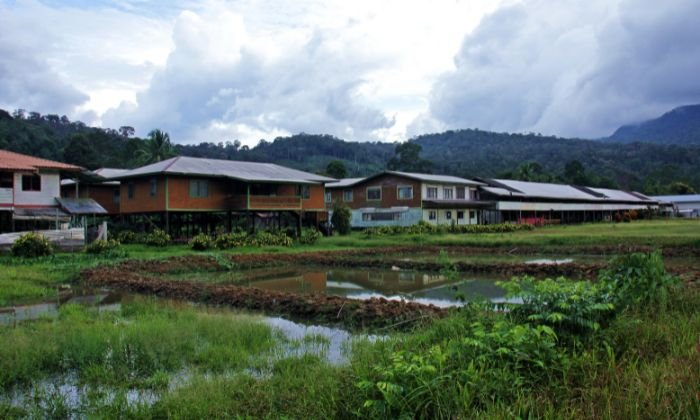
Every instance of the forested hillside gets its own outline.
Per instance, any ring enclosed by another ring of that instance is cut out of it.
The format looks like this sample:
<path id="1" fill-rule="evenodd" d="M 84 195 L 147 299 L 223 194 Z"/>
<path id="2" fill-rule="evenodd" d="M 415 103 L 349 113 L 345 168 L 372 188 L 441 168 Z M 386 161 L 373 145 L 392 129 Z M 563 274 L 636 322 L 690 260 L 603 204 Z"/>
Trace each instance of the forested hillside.
<path id="1" fill-rule="evenodd" d="M 658 118 L 636 124 L 624 126 L 620 128 L 612 135 L 607 139 L 622 142 L 649 142 L 661 144 L 691 144 L 700 145 L 700 105 L 690 105 L 676 108 L 666 113 Z"/>
<path id="2" fill-rule="evenodd" d="M 478 130 L 460 130 L 420 136 L 405 143 L 347 142 L 329 135 L 300 134 L 261 142 L 254 147 L 241 146 L 240 142 L 205 142 L 193 145 L 171 145 L 167 133 L 159 132 L 147 139 L 135 138 L 131 127 L 125 126 L 117 130 L 88 127 L 80 122 L 71 122 L 66 117 L 15 112 L 11 114 L 0 109 L 0 148 L 80 165 L 92 169 L 103 167 L 129 168 L 177 154 L 210 158 L 272 162 L 313 172 L 324 172 L 331 161 L 341 161 L 347 176 L 365 176 L 389 167 L 405 170 L 420 170 L 469 177 L 504 177 L 536 181 L 566 182 L 596 186 L 629 188 L 652 194 L 700 191 L 700 145 L 664 145 L 645 143 L 620 143 L 519 134 L 497 133 Z"/>

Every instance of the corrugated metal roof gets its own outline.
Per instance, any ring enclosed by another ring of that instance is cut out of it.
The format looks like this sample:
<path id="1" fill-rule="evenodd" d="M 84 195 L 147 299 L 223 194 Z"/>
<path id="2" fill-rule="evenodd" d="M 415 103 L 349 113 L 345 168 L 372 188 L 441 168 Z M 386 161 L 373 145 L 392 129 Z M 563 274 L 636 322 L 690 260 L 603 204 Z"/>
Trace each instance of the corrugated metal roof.
<path id="1" fill-rule="evenodd" d="M 430 174 L 416 173 L 397 171 L 386 171 L 385 173 L 393 174 L 398 176 L 402 176 L 426 182 L 442 183 L 466 185 L 484 185 L 483 183 L 476 181 L 459 177 L 448 175 L 440 175 Z"/>
<path id="2" fill-rule="evenodd" d="M 546 183 L 520 181 L 500 179 L 496 179 L 497 182 L 515 190 L 522 192 L 524 196 L 558 199 L 581 200 L 592 200 L 597 198 L 569 185 Z"/>
<path id="3" fill-rule="evenodd" d="M 605 198 L 616 201 L 623 201 L 638 202 L 653 201 L 651 200 L 645 200 L 640 197 L 630 193 L 620 190 L 602 188 L 598 188 L 588 187 L 590 189 L 605 196 Z"/>
<path id="4" fill-rule="evenodd" d="M 194 175 L 231 178 L 249 182 L 309 183 L 332 182 L 334 179 L 269 163 L 248 162 L 198 158 L 180 156 L 131 170 L 109 178 L 114 179 L 122 179 L 163 173 L 168 174 Z"/>
<path id="5" fill-rule="evenodd" d="M 0 150 L 0 169 L 34 171 L 40 169 L 52 169 L 68 171 L 79 171 L 82 169 L 77 166 L 49 160 L 12 152 L 5 150 Z"/>
<path id="6" fill-rule="evenodd" d="M 367 178 L 344 178 L 342 179 L 341 179 L 336 182 L 327 183 L 325 186 L 327 189 L 340 188 L 349 187 L 359 183 L 366 179 Z"/>
<path id="7" fill-rule="evenodd" d="M 84 171 L 78 176 L 81 184 L 91 184 L 96 183 L 106 185 L 120 185 L 120 181 L 104 181 L 100 182 L 99 179 L 106 179 L 121 175 L 129 171 L 128 169 L 106 168 L 100 168 L 94 171 Z M 76 184 L 74 179 L 64 179 L 59 182 L 63 186 L 72 185 Z"/>
<path id="8" fill-rule="evenodd" d="M 55 198 L 63 210 L 70 214 L 75 215 L 98 214 L 105 214 L 108 212 L 103 207 L 94 200 L 89 198 Z"/>
<path id="9" fill-rule="evenodd" d="M 685 203 L 700 202 L 700 194 L 689 194 L 687 195 L 667 195 L 653 196 L 649 198 L 666 202 L 677 203 Z"/>

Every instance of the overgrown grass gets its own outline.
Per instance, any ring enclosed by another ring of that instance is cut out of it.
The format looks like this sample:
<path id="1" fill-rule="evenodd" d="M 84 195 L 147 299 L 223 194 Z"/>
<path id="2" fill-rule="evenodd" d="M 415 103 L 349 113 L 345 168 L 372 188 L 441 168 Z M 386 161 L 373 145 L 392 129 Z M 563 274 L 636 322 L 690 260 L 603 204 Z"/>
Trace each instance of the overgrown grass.
<path id="1" fill-rule="evenodd" d="M 48 375 L 75 371 L 81 382 L 101 385 L 124 386 L 150 386 L 163 385 L 163 373 L 171 374 L 186 367 L 212 372 L 239 371 L 255 364 L 256 358 L 262 357 L 272 348 L 275 341 L 270 327 L 250 316 L 200 312 L 190 307 L 158 304 L 152 299 L 137 299 L 124 305 L 119 312 L 98 312 L 94 309 L 73 305 L 62 306 L 57 320 L 43 320 L 24 324 L 18 328 L 0 328 L 0 389 L 31 381 Z"/>

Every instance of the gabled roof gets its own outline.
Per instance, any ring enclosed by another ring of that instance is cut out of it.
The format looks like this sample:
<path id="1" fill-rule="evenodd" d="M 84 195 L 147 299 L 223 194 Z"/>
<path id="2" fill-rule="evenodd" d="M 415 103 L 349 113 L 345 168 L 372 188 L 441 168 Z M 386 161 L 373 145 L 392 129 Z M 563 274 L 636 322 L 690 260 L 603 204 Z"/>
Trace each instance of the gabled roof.
<path id="1" fill-rule="evenodd" d="M 335 182 L 335 179 L 293 169 L 270 163 L 247 162 L 178 156 L 173 158 L 130 170 L 108 178 L 117 180 L 159 174 L 190 175 L 231 178 L 247 182 L 313 183 Z"/>
<path id="2" fill-rule="evenodd" d="M 365 181 L 369 181 L 384 175 L 393 175 L 423 182 L 441 184 L 471 185 L 475 186 L 486 185 L 481 182 L 449 175 L 440 175 L 417 173 L 397 171 L 391 171 L 387 170 L 364 178 L 346 178 L 339 181 L 327 184 L 325 188 L 343 188 L 353 186 Z"/>
<path id="3" fill-rule="evenodd" d="M 12 152 L 5 150 L 0 150 L 0 169 L 6 170 L 29 171 L 36 171 L 42 169 L 49 169 L 67 171 L 79 171 L 83 168 L 77 166 L 49 160 Z"/>
<path id="4" fill-rule="evenodd" d="M 616 201 L 644 202 L 654 202 L 655 200 L 640 193 L 611 189 L 602 188 L 598 188 L 588 187 L 592 190 L 605 196 L 605 198 Z"/>
<path id="5" fill-rule="evenodd" d="M 109 185 L 116 186 L 120 185 L 120 181 L 108 181 L 107 179 L 120 175 L 130 170 L 127 169 L 108 168 L 100 168 L 94 171 L 84 171 L 76 177 L 81 184 L 100 185 Z M 75 179 L 64 179 L 59 183 L 63 186 L 75 185 Z"/>

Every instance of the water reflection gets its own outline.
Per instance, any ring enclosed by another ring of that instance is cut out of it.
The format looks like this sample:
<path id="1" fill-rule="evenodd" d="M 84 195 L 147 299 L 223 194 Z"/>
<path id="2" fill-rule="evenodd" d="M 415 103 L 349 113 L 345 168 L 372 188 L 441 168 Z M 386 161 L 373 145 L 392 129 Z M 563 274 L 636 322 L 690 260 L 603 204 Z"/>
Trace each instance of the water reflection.
<path id="1" fill-rule="evenodd" d="M 467 278 L 461 276 L 450 278 L 438 273 L 401 270 L 333 269 L 327 270 L 302 267 L 294 268 L 255 270 L 237 274 L 236 278 L 228 281 L 224 278 L 209 279 L 216 281 L 269 290 L 297 293 L 313 293 L 359 299 L 378 297 L 397 300 L 406 300 L 443 307 L 456 306 L 462 304 L 456 296 L 461 296 L 468 301 L 487 299 L 496 302 L 504 302 L 506 291 L 496 285 L 496 281 L 506 279 L 496 277 L 478 278 L 471 275 Z"/>
<path id="2" fill-rule="evenodd" d="M 76 304 L 94 307 L 100 312 L 111 312 L 121 310 L 121 305 L 122 295 L 117 293 L 112 293 L 105 291 L 99 291 L 84 289 L 81 289 L 59 294 L 56 300 L 37 303 L 0 308 L 0 326 L 14 326 L 21 322 L 40 319 L 54 319 L 58 318 L 60 306 L 68 304 Z"/>

